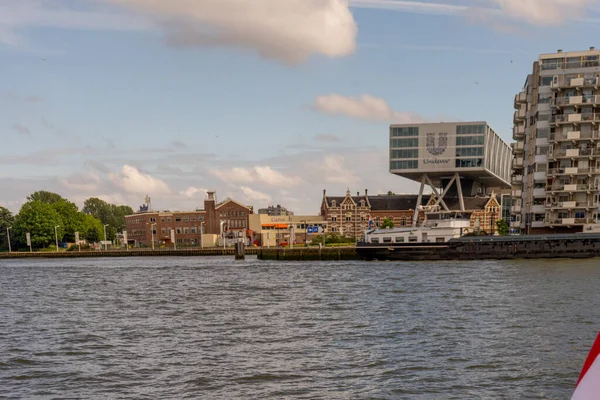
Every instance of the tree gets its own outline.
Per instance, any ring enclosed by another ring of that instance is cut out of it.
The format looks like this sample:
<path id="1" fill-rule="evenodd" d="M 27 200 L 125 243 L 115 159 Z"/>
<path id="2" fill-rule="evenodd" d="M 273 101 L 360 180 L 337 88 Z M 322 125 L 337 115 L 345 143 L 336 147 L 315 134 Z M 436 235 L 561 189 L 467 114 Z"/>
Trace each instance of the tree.
<path id="1" fill-rule="evenodd" d="M 27 199 L 29 201 L 39 201 L 48 204 L 53 204 L 60 201 L 67 201 L 63 197 L 58 194 L 51 192 L 45 191 L 37 191 L 28 196 Z"/>
<path id="2" fill-rule="evenodd" d="M 103 236 L 103 226 L 101 221 L 91 215 L 83 214 L 83 220 L 82 227 L 80 231 L 80 238 L 85 240 L 89 243 L 94 243 L 100 241 Z"/>
<path id="3" fill-rule="evenodd" d="M 388 191 L 387 195 L 390 196 L 395 195 L 395 193 L 391 191 Z"/>
<path id="4" fill-rule="evenodd" d="M 82 210 L 85 213 L 91 215 L 100 220 L 103 225 L 105 224 L 109 225 L 107 228 L 107 235 L 109 240 L 113 240 L 116 236 L 117 232 L 125 227 L 125 216 L 133 214 L 134 212 L 132 208 L 128 206 L 122 205 L 119 206 L 111 204 L 97 198 L 89 198 L 84 202 L 84 206 Z"/>
<path id="5" fill-rule="evenodd" d="M 497 231 L 500 236 L 504 236 L 508 235 L 509 227 L 507 223 L 504 219 L 501 219 L 496 222 L 497 230 Z"/>
<path id="6" fill-rule="evenodd" d="M 26 243 L 26 234 L 28 231 L 31 235 L 32 246 L 38 248 L 45 247 L 55 242 L 55 226 L 61 226 L 58 230 L 58 240 L 61 241 L 63 232 L 62 219 L 60 215 L 50 204 L 38 200 L 26 202 L 22 207 L 15 220 L 14 226 L 15 238 L 22 244 Z"/>
<path id="7" fill-rule="evenodd" d="M 12 226 L 14 222 L 14 218 L 11 212 L 7 209 L 3 207 L 0 207 L 0 251 L 8 250 L 7 232 L 7 228 Z M 13 237 L 10 241 L 12 242 Z"/>
<path id="8" fill-rule="evenodd" d="M 382 223 L 381 227 L 383 228 L 381 229 L 392 229 L 394 228 L 394 224 L 392 219 L 390 218 L 385 218 Z"/>
<path id="9" fill-rule="evenodd" d="M 62 221 L 60 225 L 64 234 L 64 240 L 68 242 L 75 242 L 75 232 L 81 232 L 84 225 L 85 214 L 79 212 L 78 207 L 72 202 L 62 199 L 50 205 L 54 208 L 60 216 Z"/>

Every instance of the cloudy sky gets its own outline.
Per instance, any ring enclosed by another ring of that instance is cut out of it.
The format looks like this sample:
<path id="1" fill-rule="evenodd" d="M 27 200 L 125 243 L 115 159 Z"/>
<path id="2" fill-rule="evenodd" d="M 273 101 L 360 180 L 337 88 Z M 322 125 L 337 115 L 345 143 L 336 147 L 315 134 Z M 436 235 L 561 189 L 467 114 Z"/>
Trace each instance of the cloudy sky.
<path id="1" fill-rule="evenodd" d="M 0 204 L 16 212 L 28 194 L 39 189 L 55 191 L 79 203 L 92 196 L 137 208 L 149 193 L 155 209 L 201 208 L 206 190 L 216 190 L 220 199 L 227 197 L 258 207 L 279 203 L 299 213 L 317 213 L 323 188 L 332 194 L 356 191 L 412 193 L 417 185 L 387 173 L 387 126 L 392 122 L 468 120 L 487 120 L 506 140 L 510 140 L 513 101 L 539 53 L 592 47 L 600 25 L 600 1 L 591 0 L 46 0 L 0 0 Z"/>

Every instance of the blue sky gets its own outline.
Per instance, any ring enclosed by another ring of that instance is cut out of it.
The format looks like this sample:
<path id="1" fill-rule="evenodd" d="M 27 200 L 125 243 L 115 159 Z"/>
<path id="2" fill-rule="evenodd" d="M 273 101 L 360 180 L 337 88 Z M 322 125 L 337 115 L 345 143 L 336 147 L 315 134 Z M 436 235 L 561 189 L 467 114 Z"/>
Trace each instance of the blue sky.
<path id="1" fill-rule="evenodd" d="M 582 0 L 470 0 L 459 1 L 343 0 L 169 0 L 3 0 L 0 4 L 0 167 L 0 204 L 17 212 L 28 193 L 41 189 L 56 191 L 80 204 L 91 195 L 137 207 L 148 192 L 156 209 L 187 209 L 201 206 L 206 190 L 216 190 L 220 199 L 227 197 L 258 207 L 279 203 L 299 213 L 317 213 L 323 189 L 342 195 L 347 188 L 355 191 L 413 193 L 417 185 L 387 173 L 387 127 L 392 122 L 456 120 L 486 120 L 505 140 L 510 141 L 513 99 L 540 53 L 589 48 L 600 24 L 599 2 Z"/>

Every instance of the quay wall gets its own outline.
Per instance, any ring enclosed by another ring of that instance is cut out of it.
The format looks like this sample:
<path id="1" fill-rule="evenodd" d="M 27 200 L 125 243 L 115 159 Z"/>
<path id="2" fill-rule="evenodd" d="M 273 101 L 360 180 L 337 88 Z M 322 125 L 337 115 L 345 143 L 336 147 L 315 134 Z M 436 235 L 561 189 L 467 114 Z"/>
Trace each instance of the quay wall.
<path id="1" fill-rule="evenodd" d="M 257 253 L 258 259 L 263 260 L 296 261 L 341 261 L 360 260 L 360 258 L 356 252 L 356 247 L 318 248 L 260 248 Z"/>
<path id="2" fill-rule="evenodd" d="M 234 256 L 234 248 L 229 248 L 225 249 L 221 248 L 209 248 L 207 249 L 180 249 L 176 250 L 158 249 L 154 250 L 148 249 L 113 250 L 103 251 L 93 251 L 45 252 L 22 252 L 0 253 L 0 259 L 37 258 L 90 258 L 113 257 L 178 257 L 201 256 Z M 250 247 L 245 249 L 245 254 L 250 255 L 257 255 L 257 249 Z"/>

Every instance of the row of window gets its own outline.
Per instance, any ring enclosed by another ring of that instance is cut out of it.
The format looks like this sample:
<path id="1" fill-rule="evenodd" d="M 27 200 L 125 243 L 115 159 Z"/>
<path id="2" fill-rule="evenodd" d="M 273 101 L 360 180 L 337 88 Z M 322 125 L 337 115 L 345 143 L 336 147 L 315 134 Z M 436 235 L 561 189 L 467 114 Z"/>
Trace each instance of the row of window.
<path id="1" fill-rule="evenodd" d="M 458 168 L 463 168 L 482 167 L 483 165 L 483 159 L 457 159 L 455 162 L 455 167 Z"/>
<path id="2" fill-rule="evenodd" d="M 388 237 L 383 237 L 382 239 L 382 243 L 405 243 L 405 238 L 403 237 L 394 237 L 396 238 Z M 444 243 L 445 239 L 442 237 L 438 238 L 433 238 L 430 240 L 427 241 L 429 242 Z M 408 242 L 411 243 L 418 242 L 418 237 L 416 236 L 409 236 L 408 238 Z M 370 243 L 380 243 L 379 238 L 372 238 Z"/>
<path id="3" fill-rule="evenodd" d="M 225 217 L 245 217 L 246 215 L 247 214 L 243 211 L 230 211 L 226 212 L 222 212 L 220 213 L 220 217 L 224 218 Z"/>
<path id="4" fill-rule="evenodd" d="M 173 219 L 177 222 L 189 222 L 204 221 L 205 217 L 201 215 L 197 217 L 195 216 L 177 216 Z M 162 223 L 167 222 L 172 222 L 173 218 L 171 217 L 161 217 L 160 219 Z M 153 223 L 157 223 L 157 218 L 153 217 L 149 217 L 149 222 Z"/>
<path id="5" fill-rule="evenodd" d="M 484 143 L 484 136 L 482 135 L 480 136 L 472 136 L 456 137 L 456 146 L 466 146 L 483 145 Z"/>
<path id="6" fill-rule="evenodd" d="M 392 170 L 407 169 L 417 169 L 418 167 L 418 160 L 405 160 L 401 161 L 391 161 L 390 166 Z"/>
<path id="7" fill-rule="evenodd" d="M 484 134 L 485 132 L 485 125 L 457 125 L 456 130 L 456 135 L 475 134 Z"/>
<path id="8" fill-rule="evenodd" d="M 344 203 L 341 208 L 349 210 L 357 208 L 351 203 Z M 365 200 L 360 200 L 359 205 L 359 207 L 365 207 L 366 203 Z M 331 206 L 333 208 L 337 207 L 337 201 L 332 199 Z"/>
<path id="9" fill-rule="evenodd" d="M 418 136 L 419 134 L 419 128 L 417 127 L 394 127 L 390 128 L 391 132 L 391 136 L 398 137 L 414 136 Z"/>
<path id="10" fill-rule="evenodd" d="M 405 159 L 418 158 L 419 153 L 418 149 L 405 149 L 403 150 L 392 150 L 391 153 L 391 158 L 394 159 Z"/>
<path id="11" fill-rule="evenodd" d="M 410 138 L 406 139 L 391 139 L 391 147 L 393 148 L 397 148 L 404 147 L 402 148 L 411 147 L 417 147 L 419 146 L 419 142 L 418 138 Z"/>
<path id="12" fill-rule="evenodd" d="M 541 66 L 542 70 L 568 69 L 575 68 L 585 68 L 596 67 L 600 66 L 600 62 L 597 55 L 587 55 L 589 56 L 579 57 L 555 58 L 542 60 L 542 64 Z"/>
<path id="13" fill-rule="evenodd" d="M 483 156 L 484 151 L 483 147 L 466 147 L 464 148 L 456 148 L 456 155 L 458 158 L 465 157 L 479 157 Z"/>

